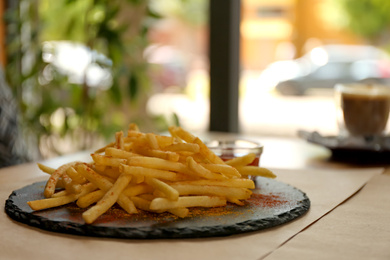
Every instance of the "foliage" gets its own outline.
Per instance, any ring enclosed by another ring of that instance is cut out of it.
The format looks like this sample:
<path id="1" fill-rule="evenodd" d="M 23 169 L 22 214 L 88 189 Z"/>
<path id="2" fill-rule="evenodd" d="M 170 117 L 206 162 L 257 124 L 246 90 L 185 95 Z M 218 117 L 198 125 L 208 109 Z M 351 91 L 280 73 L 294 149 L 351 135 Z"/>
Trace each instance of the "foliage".
<path id="1" fill-rule="evenodd" d="M 145 115 L 142 107 L 145 94 L 150 86 L 147 74 L 147 65 L 143 58 L 143 50 L 148 45 L 147 34 L 149 27 L 159 16 L 151 11 L 146 0 L 37 0 L 10 1 L 10 5 L 5 17 L 7 24 L 7 61 L 6 74 L 8 82 L 12 88 L 21 110 L 21 122 L 28 136 L 36 142 L 45 143 L 51 152 L 62 153 L 57 150 L 59 140 L 67 138 L 78 144 L 77 150 L 90 148 L 102 136 L 112 136 L 113 132 L 125 128 L 128 122 L 137 120 Z M 111 78 L 93 86 L 87 79 L 86 70 L 82 81 L 75 81 L 66 73 L 43 57 L 57 56 L 56 41 L 69 41 L 83 47 L 90 55 L 91 61 L 87 68 L 92 66 L 110 70 Z"/>
<path id="2" fill-rule="evenodd" d="M 382 46 L 389 43 L 390 35 L 390 1 L 386 0 L 333 0 L 332 3 L 335 7 L 335 11 L 339 12 L 338 19 L 334 21 L 340 26 L 348 29 L 367 40 L 372 44 Z"/>
<path id="3" fill-rule="evenodd" d="M 195 26 L 204 25 L 207 21 L 207 16 L 208 0 L 163 0 L 165 1 L 157 0 L 151 0 L 151 9 L 155 10 L 159 13 L 163 14 L 165 16 L 174 17 L 190 25 Z"/>

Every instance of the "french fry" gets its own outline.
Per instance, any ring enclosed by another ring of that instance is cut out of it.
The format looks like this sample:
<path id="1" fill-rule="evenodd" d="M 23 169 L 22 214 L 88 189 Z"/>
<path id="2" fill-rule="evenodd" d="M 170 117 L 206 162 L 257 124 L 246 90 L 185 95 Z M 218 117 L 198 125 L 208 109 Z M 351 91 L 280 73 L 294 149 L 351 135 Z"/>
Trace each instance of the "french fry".
<path id="1" fill-rule="evenodd" d="M 133 202 L 136 207 L 142 210 L 147 211 L 156 212 L 150 209 L 150 205 L 151 201 L 148 200 L 137 196 L 135 196 L 130 198 Z"/>
<path id="2" fill-rule="evenodd" d="M 127 175 L 121 175 L 118 179 L 114 184 L 98 202 L 97 204 L 86 211 L 82 214 L 82 216 L 84 220 L 87 224 L 91 224 L 93 222 L 100 216 L 104 213 L 115 203 L 116 203 L 119 198 L 120 195 L 123 190 L 129 183 L 131 179 L 131 176 Z"/>
<path id="3" fill-rule="evenodd" d="M 157 150 L 142 146 L 139 146 L 135 148 L 135 150 L 136 152 L 142 155 L 151 157 L 155 157 L 171 161 L 178 161 L 180 157 L 178 153 L 167 151 Z"/>
<path id="4" fill-rule="evenodd" d="M 44 192 L 44 196 L 47 198 L 49 198 L 53 195 L 57 185 L 59 178 L 62 177 L 68 168 L 76 165 L 80 163 L 81 162 L 70 162 L 72 163 L 68 163 L 61 166 L 57 169 L 51 174 L 49 179 L 46 184 Z"/>
<path id="5" fill-rule="evenodd" d="M 104 152 L 107 148 L 112 147 L 114 147 L 115 143 L 116 142 L 113 142 L 109 143 L 109 144 L 94 151 L 95 154 L 98 154 Z"/>
<path id="6" fill-rule="evenodd" d="M 112 188 L 113 184 L 106 178 L 100 175 L 86 165 L 85 164 L 81 164 L 77 166 L 77 171 L 78 171 L 85 176 L 84 177 L 100 189 L 106 191 Z M 118 200 L 118 204 L 130 214 L 134 213 L 138 213 L 132 202 L 127 197 L 122 194 L 120 194 Z M 89 216 L 88 219 L 92 219 L 92 216 Z M 129 182 L 131 179 L 130 177 Z"/>
<path id="7" fill-rule="evenodd" d="M 172 184 L 171 187 L 175 189 L 180 195 L 201 195 L 216 196 L 228 198 L 234 198 L 238 200 L 244 200 L 249 198 L 252 193 L 251 191 L 245 188 L 238 188 L 218 186 L 211 186 L 207 185 L 201 186 L 202 185 L 179 184 Z"/>
<path id="8" fill-rule="evenodd" d="M 168 209 L 167 211 L 181 218 L 185 218 L 189 213 L 189 209 L 187 208 L 171 208 L 173 209 Z"/>
<path id="9" fill-rule="evenodd" d="M 176 201 L 172 201 L 168 199 L 164 198 L 156 198 L 150 202 L 150 210 L 167 210 L 176 208 L 191 207 L 220 207 L 226 205 L 226 199 L 221 197 L 211 196 L 182 196 Z"/>
<path id="10" fill-rule="evenodd" d="M 165 150 L 166 147 L 171 145 L 174 144 L 175 140 L 174 138 L 170 136 L 157 135 L 155 136 L 158 142 L 159 147 Z"/>
<path id="11" fill-rule="evenodd" d="M 260 176 L 268 178 L 276 178 L 276 176 L 273 172 L 268 169 L 263 167 L 253 166 L 238 166 L 237 169 L 242 175 L 247 176 Z"/>
<path id="12" fill-rule="evenodd" d="M 172 136 L 177 138 L 185 142 L 189 143 L 193 143 L 196 137 L 187 131 L 180 127 L 172 126 L 168 129 Z"/>
<path id="13" fill-rule="evenodd" d="M 64 183 L 65 190 L 71 193 L 77 194 L 81 192 L 81 185 L 77 183 L 75 183 L 65 172 L 62 176 Z"/>
<path id="14" fill-rule="evenodd" d="M 136 157 L 132 157 L 127 160 L 127 165 L 132 166 L 138 166 L 148 168 L 164 170 L 178 172 L 186 172 L 188 171 L 187 166 L 183 164 L 178 162 L 175 162 L 159 158 L 152 157 L 138 156 L 134 156 Z"/>
<path id="15" fill-rule="evenodd" d="M 133 157 L 133 156 L 137 156 L 138 154 L 131 152 L 130 152 L 116 148 L 112 147 L 108 147 L 110 148 L 106 148 L 105 153 L 105 155 L 111 156 L 117 158 L 123 159 L 127 159 Z"/>
<path id="16" fill-rule="evenodd" d="M 200 153 L 211 162 L 217 164 L 225 164 L 225 162 L 208 148 L 197 136 L 193 141 L 195 143 L 199 145 L 200 149 Z"/>
<path id="17" fill-rule="evenodd" d="M 66 171 L 67 176 L 69 176 L 72 180 L 74 182 L 78 184 L 83 184 L 87 182 L 88 181 L 73 168 L 75 167 L 69 167 Z"/>
<path id="18" fill-rule="evenodd" d="M 170 183 L 170 185 L 179 184 L 200 185 L 219 186 L 230 187 L 239 188 L 254 189 L 255 185 L 253 181 L 249 179 L 244 179 L 240 178 L 240 179 L 236 178 L 236 179 L 216 180 L 203 180 L 205 179 L 200 180 L 180 181 Z"/>
<path id="19" fill-rule="evenodd" d="M 164 148 L 164 150 L 168 151 L 177 152 L 186 152 L 195 153 L 199 153 L 200 151 L 199 145 L 191 143 L 174 143 L 176 144 L 172 144 Z"/>
<path id="20" fill-rule="evenodd" d="M 50 167 L 42 164 L 41 163 L 37 163 L 38 166 L 40 170 L 50 175 L 55 172 L 56 169 Z M 63 180 L 60 178 L 57 182 L 56 187 L 59 188 L 64 188 L 65 186 Z"/>
<path id="21" fill-rule="evenodd" d="M 138 125 L 134 123 L 130 123 L 128 127 L 128 131 L 130 131 L 139 132 L 140 131 Z"/>
<path id="22" fill-rule="evenodd" d="M 157 190 L 161 192 L 169 199 L 173 201 L 176 201 L 179 197 L 179 192 L 173 187 L 155 178 L 147 178 L 146 177 L 145 182 Z"/>
<path id="23" fill-rule="evenodd" d="M 124 147 L 123 132 L 124 131 L 120 131 L 115 134 L 115 143 L 114 147 L 118 149 L 122 149 L 123 151 Z"/>
<path id="24" fill-rule="evenodd" d="M 145 136 L 146 139 L 149 144 L 149 145 L 152 149 L 157 150 L 160 148 L 157 140 L 155 135 L 151 133 L 147 133 Z"/>
<path id="25" fill-rule="evenodd" d="M 84 195 L 79 197 L 76 204 L 77 204 L 77 206 L 81 208 L 85 208 L 98 201 L 104 196 L 106 192 L 103 190 L 99 190 L 96 190 Z"/>
<path id="26" fill-rule="evenodd" d="M 96 164 L 96 165 L 109 166 L 115 167 L 119 167 L 120 164 L 125 163 L 126 163 L 126 159 L 118 158 L 113 157 L 111 156 L 96 154 L 91 154 L 92 159 L 93 159 Z"/>
<path id="27" fill-rule="evenodd" d="M 91 183 L 86 183 L 88 184 L 83 185 L 82 191 L 78 194 L 69 194 L 64 196 L 52 198 L 48 198 L 39 200 L 29 201 L 27 203 L 30 207 L 31 209 L 36 210 L 41 210 L 60 206 L 65 205 L 74 201 L 81 196 L 90 192 L 97 188 L 96 187 L 96 186 Z"/>
<path id="28" fill-rule="evenodd" d="M 248 154 L 240 157 L 236 157 L 225 162 L 226 164 L 234 167 L 239 166 L 244 166 L 248 165 L 253 162 L 254 159 L 255 161 L 256 156 L 254 153 L 250 153 Z"/>
<path id="29" fill-rule="evenodd" d="M 95 164 L 94 170 L 100 174 L 106 177 L 107 177 L 107 179 L 115 180 L 116 179 L 120 176 L 119 167 L 104 167 L 102 170 L 101 167 L 97 167 Z"/>
<path id="30" fill-rule="evenodd" d="M 187 160 L 187 164 L 189 168 L 196 176 L 207 179 L 215 179 L 220 180 L 227 179 L 227 177 L 221 174 L 211 172 L 211 171 L 205 168 L 201 165 L 196 162 L 195 161 L 192 157 L 188 157 Z"/>
<path id="31" fill-rule="evenodd" d="M 237 169 L 229 165 L 221 164 L 211 164 L 201 163 L 201 166 L 213 172 L 217 172 L 229 177 L 233 178 L 237 178 L 242 176 L 241 175 Z"/>
<path id="32" fill-rule="evenodd" d="M 53 173 L 54 173 L 56 169 L 52 168 L 48 166 L 46 166 L 40 163 L 37 163 L 38 166 L 40 170 L 51 175 Z"/>
<path id="33" fill-rule="evenodd" d="M 150 186 L 145 183 L 141 183 L 139 184 L 133 185 L 128 187 L 121 193 L 125 195 L 125 196 L 132 197 L 142 194 L 148 193 L 152 193 L 154 190 L 154 188 Z"/>
<path id="34" fill-rule="evenodd" d="M 143 167 L 135 166 L 130 166 L 122 164 L 119 168 L 122 173 L 125 173 L 131 175 L 136 175 L 134 176 L 140 175 L 145 177 L 149 177 L 167 180 L 174 180 L 176 176 L 176 173 L 174 172 L 164 170 L 152 169 Z"/>

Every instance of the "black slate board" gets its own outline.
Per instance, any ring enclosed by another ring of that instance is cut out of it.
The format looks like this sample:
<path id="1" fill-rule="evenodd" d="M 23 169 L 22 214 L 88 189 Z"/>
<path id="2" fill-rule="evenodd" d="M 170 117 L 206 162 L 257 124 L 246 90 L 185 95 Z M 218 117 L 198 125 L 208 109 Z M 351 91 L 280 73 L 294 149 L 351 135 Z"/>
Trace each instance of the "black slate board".
<path id="1" fill-rule="evenodd" d="M 96 220 L 94 224 L 88 225 L 84 223 L 81 214 L 84 210 L 77 207 L 74 203 L 51 209 L 33 212 L 27 205 L 27 201 L 44 198 L 42 194 L 45 182 L 35 183 L 15 191 L 10 195 L 5 204 L 5 212 L 14 220 L 37 228 L 54 232 L 84 236 L 132 239 L 160 239 L 214 237 L 226 236 L 265 229 L 281 225 L 291 221 L 305 214 L 310 209 L 310 200 L 303 192 L 287 184 L 271 179 L 257 177 L 257 186 L 251 199 L 243 206 L 238 206 L 230 204 L 226 207 L 207 209 L 193 209 L 189 217 L 181 219 L 166 213 L 158 215 L 153 213 L 143 212 L 133 215 L 128 214 L 121 209 L 114 207 Z"/>
<path id="2" fill-rule="evenodd" d="M 348 162 L 361 165 L 388 165 L 390 156 L 390 136 L 384 136 L 379 138 L 378 142 L 368 140 L 361 138 L 356 139 L 352 138 L 342 138 L 338 136 L 324 136 L 316 131 L 312 132 L 302 130 L 298 131 L 298 136 L 299 136 L 309 142 L 329 149 L 332 153 L 331 159 L 335 161 Z"/>

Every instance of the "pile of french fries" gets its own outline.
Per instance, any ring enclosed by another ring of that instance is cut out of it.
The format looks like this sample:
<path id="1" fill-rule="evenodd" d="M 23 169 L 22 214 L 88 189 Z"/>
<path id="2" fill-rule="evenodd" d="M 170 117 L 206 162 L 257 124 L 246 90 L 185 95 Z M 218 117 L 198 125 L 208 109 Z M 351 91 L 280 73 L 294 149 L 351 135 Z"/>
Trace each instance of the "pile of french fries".
<path id="1" fill-rule="evenodd" d="M 61 206 L 75 201 L 78 207 L 87 209 L 81 215 L 86 224 L 90 224 L 112 207 L 116 203 L 129 214 L 137 214 L 140 210 L 158 213 L 169 212 L 181 218 L 188 216 L 190 207 L 219 207 L 226 206 L 228 202 L 241 205 L 250 197 L 255 186 L 254 182 L 248 177 L 253 175 L 275 178 L 274 174 L 269 169 L 253 166 L 248 166 L 255 158 L 255 154 L 248 154 L 225 162 L 215 154 L 197 137 L 180 127 L 173 126 L 169 128 L 170 136 L 166 136 L 140 132 L 136 124 L 130 124 L 126 137 L 122 131 L 115 133 L 115 141 L 91 154 L 92 160 L 88 163 L 76 161 L 63 165 L 56 169 L 38 163 L 39 168 L 50 175 L 44 189 L 44 199 L 29 201 L 28 205 L 34 210 L 41 210 Z"/>

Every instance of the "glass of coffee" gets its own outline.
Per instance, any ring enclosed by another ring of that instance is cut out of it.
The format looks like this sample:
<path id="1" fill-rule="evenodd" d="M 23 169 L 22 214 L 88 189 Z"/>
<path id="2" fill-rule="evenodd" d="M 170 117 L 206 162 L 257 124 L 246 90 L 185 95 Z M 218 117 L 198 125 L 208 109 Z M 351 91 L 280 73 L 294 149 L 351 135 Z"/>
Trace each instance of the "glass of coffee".
<path id="1" fill-rule="evenodd" d="M 384 135 L 386 131 L 390 110 L 390 87 L 382 85 L 354 84 L 337 84 L 335 88 L 338 122 L 340 132 L 340 136 L 344 137 L 373 138 Z"/>

